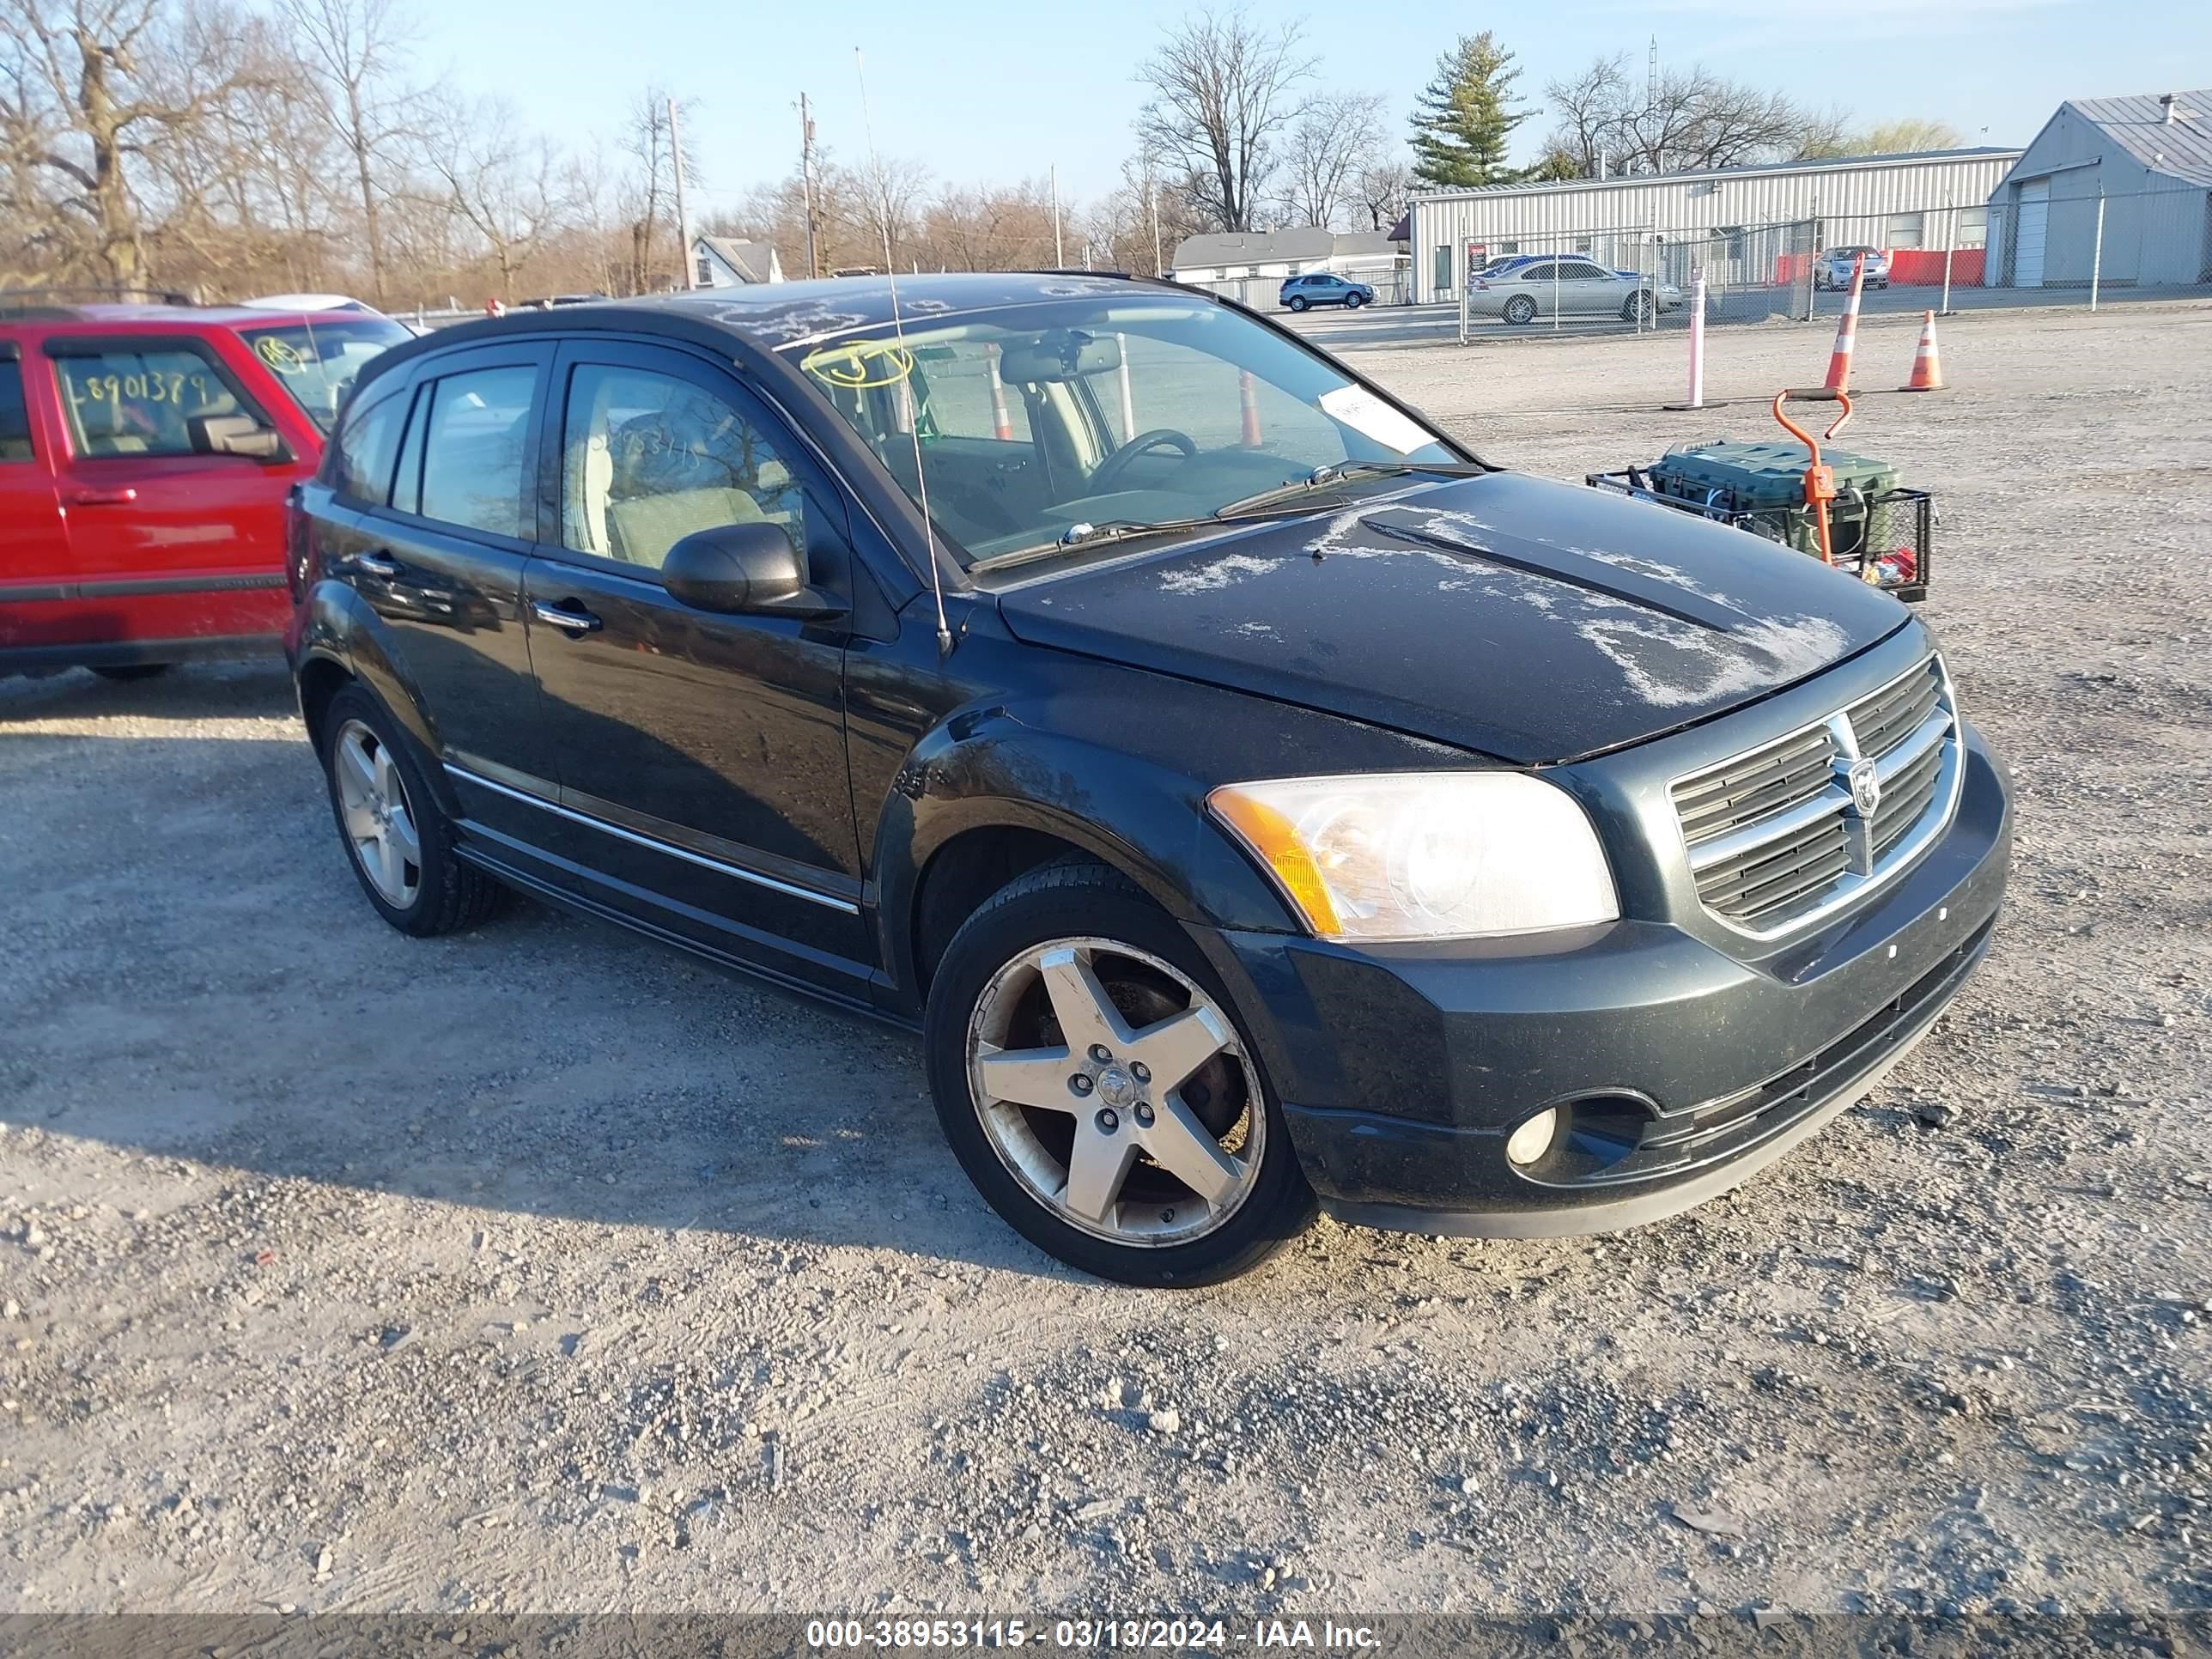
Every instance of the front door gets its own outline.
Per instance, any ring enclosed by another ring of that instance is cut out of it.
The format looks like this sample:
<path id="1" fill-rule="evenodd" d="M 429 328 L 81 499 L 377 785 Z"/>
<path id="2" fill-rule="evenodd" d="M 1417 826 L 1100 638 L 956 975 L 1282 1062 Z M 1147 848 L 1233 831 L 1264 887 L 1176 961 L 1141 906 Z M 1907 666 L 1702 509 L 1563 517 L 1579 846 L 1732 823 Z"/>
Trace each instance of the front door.
<path id="1" fill-rule="evenodd" d="M 283 501 L 290 482 L 304 475 L 313 459 L 291 440 L 283 456 L 268 459 L 208 453 L 200 419 L 244 413 L 270 429 L 283 430 L 205 341 L 187 333 L 146 333 L 46 341 L 41 371 L 52 376 L 66 447 L 55 468 L 72 573 L 80 592 L 76 638 L 88 643 L 270 637 L 280 631 L 289 607 L 283 580 Z"/>
<path id="2" fill-rule="evenodd" d="M 842 692 L 844 624 L 697 611 L 670 596 L 659 575 L 669 548 L 693 531 L 763 520 L 787 530 L 821 582 L 851 580 L 842 499 L 783 428 L 724 368 L 672 349 L 612 342 L 565 344 L 557 360 L 541 491 L 561 512 L 525 575 L 544 727 L 557 745 L 566 842 L 585 895 L 701 945 L 863 1000 L 871 947 L 858 913 L 861 884 L 846 764 Z"/>

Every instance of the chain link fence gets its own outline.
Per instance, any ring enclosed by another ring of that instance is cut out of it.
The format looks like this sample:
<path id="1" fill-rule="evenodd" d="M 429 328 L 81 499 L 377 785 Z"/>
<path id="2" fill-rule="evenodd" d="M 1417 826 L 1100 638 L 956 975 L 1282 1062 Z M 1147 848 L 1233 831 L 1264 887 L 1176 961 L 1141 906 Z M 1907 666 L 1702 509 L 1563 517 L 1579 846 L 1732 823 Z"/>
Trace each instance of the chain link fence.
<path id="1" fill-rule="evenodd" d="M 1640 226 L 1518 237 L 1463 249 L 1471 278 L 1458 294 L 1460 339 L 1510 337 L 1517 332 L 1632 333 L 1686 328 L 1702 276 L 1707 325 L 1832 318 L 1846 307 L 1854 258 L 1863 248 L 1869 254 L 1862 313 L 1991 309 L 2080 302 L 2094 308 L 2127 299 L 2187 298 L 2212 293 L 2212 190 L 2188 186 L 2103 195 L 2087 168 L 2006 188 L 1999 200 L 1875 217 L 1887 234 L 1884 246 L 1832 240 L 1822 219 L 1687 232 Z"/>
<path id="2" fill-rule="evenodd" d="M 2212 292 L 2212 190 L 2187 186 L 2107 195 L 2098 189 L 2093 171 L 2085 169 L 2006 187 L 2003 199 L 1990 204 L 1984 283 L 1987 289 L 2048 304 L 2078 300 L 2094 307 L 2122 298 L 2182 298 Z"/>
<path id="3" fill-rule="evenodd" d="M 1647 226 L 1517 237 L 1492 249 L 1476 243 L 1468 249 L 1468 279 L 1459 295 L 1462 341 L 1495 327 L 1583 332 L 1637 332 L 1686 328 L 1702 277 L 1707 323 L 1743 323 L 1808 318 L 1812 314 L 1818 227 L 1815 222 L 1804 221 L 1710 231 L 1668 232 Z"/>

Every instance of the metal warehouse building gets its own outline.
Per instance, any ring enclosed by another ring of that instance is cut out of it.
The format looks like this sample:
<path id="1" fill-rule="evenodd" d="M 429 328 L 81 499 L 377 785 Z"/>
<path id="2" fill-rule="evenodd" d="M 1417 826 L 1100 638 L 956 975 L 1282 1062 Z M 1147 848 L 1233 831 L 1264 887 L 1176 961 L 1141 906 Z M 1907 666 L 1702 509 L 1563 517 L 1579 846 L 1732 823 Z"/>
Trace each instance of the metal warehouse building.
<path id="1" fill-rule="evenodd" d="M 2061 106 L 1990 197 L 1989 284 L 2023 288 L 2087 288 L 2094 274 L 2104 287 L 2194 286 L 2212 282 L 2212 89 L 2070 101 Z"/>
<path id="2" fill-rule="evenodd" d="M 1803 253 L 1824 247 L 1865 245 L 1889 249 L 1982 248 L 1990 195 L 2023 154 L 2018 149 L 1974 149 L 1788 163 L 1612 179 L 1499 186 L 1417 195 L 1413 204 L 1413 270 L 1416 302 L 1455 300 L 1472 244 L 1490 258 L 1504 253 L 1573 251 L 1617 265 L 1645 270 L 1638 252 L 1652 240 L 1694 240 L 1734 259 L 1769 268 L 1729 274 L 1737 282 L 1774 281 L 1771 235 L 1753 235 L 1755 229 L 1811 222 L 1810 234 L 1790 242 Z"/>

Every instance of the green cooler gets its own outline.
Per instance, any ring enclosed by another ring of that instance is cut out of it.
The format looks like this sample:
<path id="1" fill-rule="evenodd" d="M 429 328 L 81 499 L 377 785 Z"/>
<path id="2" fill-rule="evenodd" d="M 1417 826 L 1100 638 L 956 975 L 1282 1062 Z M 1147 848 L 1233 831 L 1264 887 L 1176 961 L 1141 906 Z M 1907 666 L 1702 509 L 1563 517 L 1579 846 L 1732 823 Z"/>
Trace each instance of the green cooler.
<path id="1" fill-rule="evenodd" d="M 1786 440 L 1759 442 L 1717 442 L 1684 446 L 1669 451 L 1650 466 L 1648 475 L 1652 493 L 1814 555 L 1819 538 L 1804 497 L 1804 474 L 1810 458 L 1803 446 Z M 1898 471 L 1890 464 L 1844 452 L 1824 449 L 1823 462 L 1832 469 L 1838 494 L 1829 507 L 1833 552 L 1838 562 L 1856 562 L 1866 541 L 1870 502 L 1898 489 Z"/>

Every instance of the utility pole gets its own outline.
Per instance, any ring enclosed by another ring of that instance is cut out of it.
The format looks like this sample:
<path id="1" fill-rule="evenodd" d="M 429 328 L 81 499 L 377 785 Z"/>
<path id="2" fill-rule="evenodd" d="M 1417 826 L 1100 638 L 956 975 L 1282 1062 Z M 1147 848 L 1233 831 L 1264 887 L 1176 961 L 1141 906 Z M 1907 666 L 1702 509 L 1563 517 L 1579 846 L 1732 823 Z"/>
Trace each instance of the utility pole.
<path id="1" fill-rule="evenodd" d="M 678 123 L 678 101 L 672 97 L 666 101 L 682 258 L 684 276 L 683 286 L 688 290 L 697 287 L 696 265 L 688 204 L 686 171 Z"/>
<path id="2" fill-rule="evenodd" d="M 1148 204 L 1150 211 L 1156 276 L 1165 276 L 1166 271 L 1163 258 L 1157 186 L 1148 181 L 1147 191 Z"/>
<path id="3" fill-rule="evenodd" d="M 1054 240 L 1055 246 L 1054 265 L 1056 269 L 1065 269 L 1066 265 L 1062 237 L 1060 208 L 1057 185 L 1056 163 L 1049 170 Z"/>
<path id="4" fill-rule="evenodd" d="M 818 278 L 820 273 L 817 234 L 817 216 L 813 159 L 815 128 L 810 113 L 807 95 L 802 92 L 798 102 L 802 130 L 802 173 L 806 252 L 809 278 Z"/>

